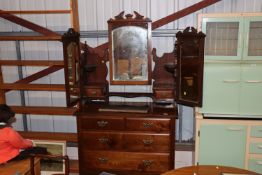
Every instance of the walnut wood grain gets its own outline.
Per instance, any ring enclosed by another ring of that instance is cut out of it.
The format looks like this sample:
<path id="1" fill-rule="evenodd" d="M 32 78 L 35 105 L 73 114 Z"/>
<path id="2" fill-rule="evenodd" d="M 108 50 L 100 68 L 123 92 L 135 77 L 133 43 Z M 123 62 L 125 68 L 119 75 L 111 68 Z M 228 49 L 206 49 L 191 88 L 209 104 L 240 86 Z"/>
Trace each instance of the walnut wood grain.
<path id="1" fill-rule="evenodd" d="M 169 171 L 162 174 L 160 175 L 194 175 L 192 174 L 201 175 L 223 175 L 220 173 L 231 173 L 242 174 L 255 175 L 259 175 L 259 174 L 254 172 L 242 169 L 231 167 L 222 166 L 206 165 L 202 165 L 198 166 L 193 166 L 185 167 L 174 170 Z"/>
<path id="2" fill-rule="evenodd" d="M 7 58 L 3 58 L 3 60 L 0 60 L 0 65 L 5 66 L 56 66 L 54 65 L 59 66 L 64 66 L 64 61 L 56 61 L 51 59 L 49 60 L 7 60 Z M 60 60 L 62 60 L 61 58 Z"/>
<path id="3" fill-rule="evenodd" d="M 59 84 L 15 84 L 9 83 L 5 83 L 1 85 L 0 89 L 9 90 L 25 90 L 42 91 L 65 91 L 65 85 Z"/>
<path id="4" fill-rule="evenodd" d="M 47 115 L 67 115 L 71 117 L 72 116 L 76 114 L 77 108 L 70 107 L 72 108 L 66 107 L 55 107 L 49 106 L 51 107 L 37 106 L 11 106 L 12 110 L 16 111 L 15 112 L 15 113 L 22 114 L 37 114 L 42 115 L 40 114 Z"/>

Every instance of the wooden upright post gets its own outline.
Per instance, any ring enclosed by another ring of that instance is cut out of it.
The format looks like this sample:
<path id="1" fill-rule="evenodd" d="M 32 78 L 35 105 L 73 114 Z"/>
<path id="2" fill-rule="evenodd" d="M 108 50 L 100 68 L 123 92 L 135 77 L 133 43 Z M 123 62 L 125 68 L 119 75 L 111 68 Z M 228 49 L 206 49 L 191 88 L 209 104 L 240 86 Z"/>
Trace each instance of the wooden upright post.
<path id="1" fill-rule="evenodd" d="M 5 104 L 6 103 L 5 92 L 2 88 L 0 91 L 0 104 Z M 0 86 L 2 86 L 3 82 L 2 69 L 1 65 L 0 67 Z"/>
<path id="2" fill-rule="evenodd" d="M 71 23 L 72 29 L 73 27 L 75 31 L 78 32 L 80 31 L 79 22 L 78 6 L 78 0 L 70 0 L 70 6 L 71 14 L 70 12 L 71 18 Z"/>

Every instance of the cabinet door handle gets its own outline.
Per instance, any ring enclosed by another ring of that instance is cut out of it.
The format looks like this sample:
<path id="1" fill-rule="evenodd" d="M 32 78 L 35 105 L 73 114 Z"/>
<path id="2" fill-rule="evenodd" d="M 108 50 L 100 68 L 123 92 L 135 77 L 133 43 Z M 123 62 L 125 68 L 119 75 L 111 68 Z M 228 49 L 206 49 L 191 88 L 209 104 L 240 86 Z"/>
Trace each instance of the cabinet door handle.
<path id="1" fill-rule="evenodd" d="M 101 164 L 106 164 L 107 163 L 109 159 L 108 158 L 100 157 L 98 159 Z"/>
<path id="2" fill-rule="evenodd" d="M 262 145 L 258 145 L 257 148 L 262 149 Z"/>
<path id="3" fill-rule="evenodd" d="M 153 140 L 151 139 L 143 139 L 143 143 L 146 145 L 151 145 L 153 142 Z"/>
<path id="4" fill-rule="evenodd" d="M 103 137 L 98 139 L 100 143 L 105 144 L 109 142 L 109 138 Z"/>
<path id="5" fill-rule="evenodd" d="M 228 127 L 227 130 L 232 131 L 243 131 L 243 129 L 241 128 Z"/>
<path id="6" fill-rule="evenodd" d="M 223 80 L 224 83 L 239 83 L 241 81 L 237 80 Z"/>
<path id="7" fill-rule="evenodd" d="M 154 160 L 142 160 L 144 167 L 148 167 L 152 165 L 153 161 Z"/>
<path id="8" fill-rule="evenodd" d="M 257 161 L 256 164 L 258 165 L 262 165 L 262 161 Z"/>
<path id="9" fill-rule="evenodd" d="M 97 125 L 102 128 L 106 126 L 108 123 L 109 122 L 105 121 L 101 120 L 103 121 L 97 121 Z"/>
<path id="10" fill-rule="evenodd" d="M 262 81 L 256 80 L 247 80 L 249 81 L 245 81 L 245 83 L 261 83 Z"/>
<path id="11" fill-rule="evenodd" d="M 144 122 L 143 125 L 144 128 L 151 128 L 153 125 L 153 123 L 149 122 Z"/>

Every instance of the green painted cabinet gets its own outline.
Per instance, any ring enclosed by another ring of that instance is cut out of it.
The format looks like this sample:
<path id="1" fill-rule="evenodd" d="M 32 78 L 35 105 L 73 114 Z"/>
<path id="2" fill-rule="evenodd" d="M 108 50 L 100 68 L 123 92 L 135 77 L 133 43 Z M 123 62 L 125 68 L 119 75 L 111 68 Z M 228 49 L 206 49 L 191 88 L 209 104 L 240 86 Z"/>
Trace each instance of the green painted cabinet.
<path id="1" fill-rule="evenodd" d="M 203 91 L 203 105 L 200 111 L 201 113 L 212 114 L 219 114 L 240 117 L 246 118 L 247 117 L 252 116 L 252 118 L 261 118 L 262 114 L 262 31 L 262 16 L 248 16 L 242 15 L 233 17 L 232 15 L 229 17 L 206 17 L 202 18 L 202 30 L 206 35 L 204 72 Z"/>
<path id="2" fill-rule="evenodd" d="M 206 113 L 214 113 L 218 114 L 223 112 L 225 114 L 234 114 L 239 112 L 239 103 L 240 81 L 240 68 L 239 64 L 234 63 L 230 64 L 222 63 L 206 63 L 204 70 L 204 82 L 203 95 L 204 97 L 202 110 Z"/>
<path id="3" fill-rule="evenodd" d="M 220 124 L 203 124 L 200 128 L 200 134 L 199 139 L 200 139 L 198 163 L 201 165 L 220 165 L 237 167 L 241 168 L 245 168 L 245 160 L 246 140 L 247 136 L 246 135 L 246 131 L 247 127 L 244 125 Z"/>

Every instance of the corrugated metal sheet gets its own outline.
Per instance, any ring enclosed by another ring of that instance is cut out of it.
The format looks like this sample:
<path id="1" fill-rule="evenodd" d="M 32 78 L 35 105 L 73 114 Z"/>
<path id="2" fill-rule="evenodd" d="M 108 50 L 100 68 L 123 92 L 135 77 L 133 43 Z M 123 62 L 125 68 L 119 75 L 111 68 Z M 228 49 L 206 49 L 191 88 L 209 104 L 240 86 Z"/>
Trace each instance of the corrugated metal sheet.
<path id="1" fill-rule="evenodd" d="M 154 21 L 201 1 L 199 0 L 79 0 L 79 18 L 81 31 L 98 30 L 107 30 L 107 20 L 115 16 L 122 11 L 129 13 L 136 11 L 145 16 L 149 17 Z M 187 26 L 192 26 L 197 27 L 197 14 L 201 13 L 250 12 L 262 12 L 262 0 L 223 0 L 216 4 L 161 27 L 161 29 L 183 29 Z M 43 41 L 39 42 L 29 41 L 21 41 L 21 48 L 22 59 L 30 59 L 61 60 L 63 56 L 62 49 L 62 44 L 58 42 L 51 42 Z M 69 9 L 69 0 L 0 0 L 0 9 L 9 10 L 36 10 Z M 76 132 L 75 119 L 64 118 L 59 120 L 51 116 L 37 116 L 32 115 L 28 118 L 29 128 L 33 130 L 41 131 L 46 130 L 67 132 L 65 131 Z M 52 15 L 19 15 L 31 21 L 57 31 L 66 31 L 70 26 L 70 17 L 68 14 L 58 15 Z M 62 92 L 26 92 L 26 105 L 65 106 L 65 94 Z M 157 55 L 160 56 L 166 52 L 172 52 L 174 44 L 174 38 L 170 37 L 157 37 L 152 40 L 154 48 L 157 48 Z M 0 42 L 0 59 L 16 59 L 15 42 Z M 62 70 L 51 75 L 36 81 L 38 83 L 64 83 L 63 72 Z M 0 31 L 28 31 L 28 30 L 0 18 Z M 123 92 L 135 89 L 136 91 L 147 92 L 152 91 L 150 86 L 135 87 L 126 86 L 122 87 L 118 86 L 113 86 L 109 90 Z M 13 67 L 11 68 L 4 68 L 4 77 L 6 82 L 12 82 L 18 80 L 17 68 Z M 107 38 L 82 38 L 83 43 L 85 40 L 90 46 L 94 47 L 102 43 L 107 42 Z M 8 104 L 20 104 L 19 92 L 11 92 L 7 94 L 7 100 Z M 26 76 L 45 68 L 23 67 L 23 75 Z M 192 128 L 187 126 L 183 126 L 186 131 L 182 138 L 186 139 L 192 137 Z M 191 115 L 191 109 L 186 109 L 185 115 Z M 17 123 L 16 127 L 22 130 L 22 125 Z M 113 97 L 112 99 L 121 101 L 124 99 Z M 58 124 L 63 120 L 63 125 Z M 148 99 L 143 98 L 141 99 L 148 101 Z M 189 123 L 192 124 L 190 119 Z"/>

